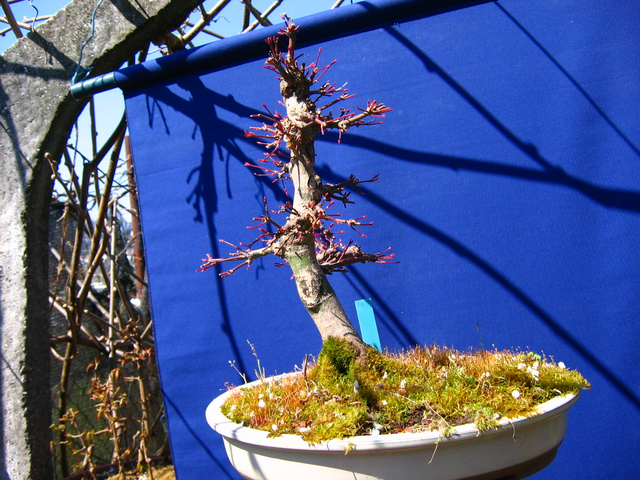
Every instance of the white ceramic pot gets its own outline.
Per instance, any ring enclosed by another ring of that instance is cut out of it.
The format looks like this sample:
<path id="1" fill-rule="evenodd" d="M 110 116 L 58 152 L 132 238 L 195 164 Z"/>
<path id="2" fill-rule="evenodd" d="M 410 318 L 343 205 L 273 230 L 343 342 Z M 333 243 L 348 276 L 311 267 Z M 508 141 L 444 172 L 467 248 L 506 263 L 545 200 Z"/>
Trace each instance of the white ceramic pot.
<path id="1" fill-rule="evenodd" d="M 529 418 L 502 419 L 500 427 L 480 433 L 473 423 L 455 427 L 449 437 L 441 437 L 437 432 L 407 433 L 373 436 L 360 436 L 342 440 L 334 440 L 311 446 L 299 436 L 287 435 L 267 439 L 267 432 L 241 426 L 231 421 L 219 410 L 231 392 L 226 392 L 214 400 L 207 409 L 206 416 L 209 425 L 223 436 L 228 457 L 235 469 L 246 479 L 255 480 L 456 480 L 464 479 L 483 480 L 496 479 L 512 475 L 516 478 L 524 478 L 544 468 L 553 460 L 566 432 L 568 410 L 577 400 L 578 396 L 570 395 L 555 398 L 539 406 L 537 415 Z"/>

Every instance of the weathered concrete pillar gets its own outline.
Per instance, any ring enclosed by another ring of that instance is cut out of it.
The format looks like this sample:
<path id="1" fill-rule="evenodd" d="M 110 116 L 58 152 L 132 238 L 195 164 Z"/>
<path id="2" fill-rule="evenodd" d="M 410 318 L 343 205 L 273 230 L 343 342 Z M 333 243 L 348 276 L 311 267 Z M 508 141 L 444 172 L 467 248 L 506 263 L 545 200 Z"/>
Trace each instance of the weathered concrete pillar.
<path id="1" fill-rule="evenodd" d="M 48 253 L 48 213 L 51 194 L 51 170 L 43 154 L 48 151 L 56 160 L 60 156 L 73 124 L 85 104 L 72 98 L 69 92 L 70 80 L 75 71 L 82 43 L 89 38 L 91 31 L 91 16 L 98 0 L 75 0 L 53 17 L 20 40 L 0 58 L 0 418 L 0 480 L 36 480 L 53 478 L 49 443 L 51 416 L 49 381 L 48 292 L 47 275 Z M 95 34 L 84 50 L 82 64 L 94 66 L 93 74 L 101 74 L 116 69 L 150 39 L 159 37 L 177 26 L 200 2 L 196 0 L 107 0 L 97 9 Z"/>

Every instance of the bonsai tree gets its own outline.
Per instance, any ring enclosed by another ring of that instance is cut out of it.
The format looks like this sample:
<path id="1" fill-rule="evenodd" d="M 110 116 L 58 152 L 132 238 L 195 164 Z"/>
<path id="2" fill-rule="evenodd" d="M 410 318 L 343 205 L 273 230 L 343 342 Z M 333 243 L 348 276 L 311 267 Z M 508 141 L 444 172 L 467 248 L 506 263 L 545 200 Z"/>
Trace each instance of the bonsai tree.
<path id="1" fill-rule="evenodd" d="M 482 431 L 494 427 L 502 417 L 515 418 L 534 414 L 536 406 L 558 395 L 575 394 L 590 385 L 581 375 L 532 352 L 461 352 L 445 347 L 416 348 L 398 353 L 380 353 L 365 345 L 347 316 L 327 278 L 332 272 L 345 272 L 348 266 L 357 263 L 387 263 L 392 257 L 387 250 L 372 254 L 364 253 L 356 243 L 339 241 L 338 235 L 348 227 L 359 233 L 359 228 L 366 225 L 365 218 L 345 219 L 332 211 L 334 204 L 352 204 L 347 189 L 378 180 L 376 176 L 364 181 L 352 176 L 337 184 L 324 183 L 315 170 L 316 155 L 314 146 L 317 136 L 333 129 L 341 135 L 351 127 L 378 124 L 389 108 L 373 100 L 355 113 L 342 107 L 334 117 L 330 109 L 353 97 L 344 86 L 320 81 L 332 64 L 324 67 L 299 63 L 295 50 L 297 27 L 285 16 L 285 28 L 279 33 L 288 40 L 286 51 L 280 52 L 277 37 L 269 38 L 270 54 L 265 66 L 278 74 L 286 115 L 272 113 L 257 115 L 265 123 L 244 134 L 257 138 L 268 149 L 257 174 L 293 181 L 293 199 L 271 212 L 265 202 L 265 213 L 256 219 L 259 236 L 249 244 L 230 245 L 236 249 L 226 258 L 206 257 L 200 271 L 231 261 L 236 265 L 219 275 L 225 277 L 267 255 L 277 255 L 292 269 L 299 296 L 322 336 L 323 348 L 315 364 L 308 370 L 305 361 L 300 374 L 231 391 L 221 408 L 222 415 L 236 423 L 268 431 L 270 435 L 295 434 L 312 443 L 338 438 L 400 432 L 441 431 L 445 436 L 454 425 L 472 422 Z M 285 218 L 281 223 L 275 218 L 278 214 Z"/>
<path id="2" fill-rule="evenodd" d="M 346 180 L 338 184 L 325 183 L 315 170 L 316 156 L 314 144 L 318 135 L 336 129 L 340 136 L 350 128 L 381 123 L 377 118 L 384 117 L 391 109 L 376 101 L 369 101 L 366 107 L 355 112 L 342 107 L 335 117 L 330 109 L 353 97 L 345 87 L 327 82 L 320 84 L 321 79 L 334 62 L 324 67 L 318 67 L 317 61 L 311 65 L 299 64 L 295 51 L 297 26 L 284 15 L 285 27 L 278 32 L 289 40 L 285 53 L 280 51 L 277 37 L 267 38 L 270 54 L 265 66 L 279 75 L 280 89 L 286 111 L 285 117 L 275 113 L 255 115 L 265 121 L 261 127 L 252 127 L 252 132 L 245 132 L 246 136 L 259 138 L 268 151 L 260 162 L 270 166 L 259 166 L 261 172 L 256 175 L 268 175 L 293 181 L 293 200 L 284 204 L 276 211 L 270 212 L 265 202 L 265 215 L 255 218 L 260 235 L 250 244 L 231 245 L 236 249 L 228 258 L 212 258 L 209 254 L 198 271 L 203 271 L 226 262 L 238 262 L 236 266 L 220 274 L 224 278 L 244 266 L 248 267 L 255 259 L 269 255 L 280 256 L 292 270 L 299 296 L 319 331 L 324 342 L 331 337 L 346 340 L 356 348 L 360 356 L 365 355 L 367 348 L 349 319 L 327 278 L 332 272 L 346 272 L 346 266 L 357 263 L 386 263 L 394 255 L 384 252 L 365 254 L 355 242 L 349 241 L 346 245 L 338 239 L 339 233 L 333 229 L 347 226 L 363 236 L 356 228 L 372 223 L 363 223 L 364 217 L 343 220 L 339 213 L 329 212 L 336 202 L 346 205 L 352 202 L 346 189 L 354 188 L 363 183 L 376 181 L 378 177 L 361 180 L 352 175 Z M 287 214 L 284 223 L 279 223 L 270 213 Z M 282 147 L 289 151 L 288 155 L 282 152 Z M 327 98 L 326 104 L 318 104 Z"/>

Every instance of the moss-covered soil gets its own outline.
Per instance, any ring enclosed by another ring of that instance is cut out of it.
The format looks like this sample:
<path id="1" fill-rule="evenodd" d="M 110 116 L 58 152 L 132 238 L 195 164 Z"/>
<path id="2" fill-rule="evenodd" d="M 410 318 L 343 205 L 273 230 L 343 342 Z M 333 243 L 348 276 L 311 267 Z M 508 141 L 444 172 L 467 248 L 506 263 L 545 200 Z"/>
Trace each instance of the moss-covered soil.
<path id="1" fill-rule="evenodd" d="M 252 388 L 241 389 L 232 394 L 221 410 L 230 419 L 245 426 L 268 431 L 271 435 L 298 434 L 311 443 L 360 435 L 373 435 L 413 431 L 438 431 L 445 435 L 452 426 L 474 422 L 481 431 L 492 428 L 501 417 L 515 418 L 532 415 L 536 406 L 559 395 L 576 394 L 582 389 L 590 388 L 589 384 L 577 371 L 568 369 L 562 364 L 530 352 L 494 351 L 463 352 L 443 347 L 420 347 L 407 351 L 381 354 L 371 349 L 366 359 L 358 358 L 357 353 L 347 343 L 330 339 L 325 345 L 316 363 L 297 375 L 288 376 L 272 382 L 265 381 Z"/>

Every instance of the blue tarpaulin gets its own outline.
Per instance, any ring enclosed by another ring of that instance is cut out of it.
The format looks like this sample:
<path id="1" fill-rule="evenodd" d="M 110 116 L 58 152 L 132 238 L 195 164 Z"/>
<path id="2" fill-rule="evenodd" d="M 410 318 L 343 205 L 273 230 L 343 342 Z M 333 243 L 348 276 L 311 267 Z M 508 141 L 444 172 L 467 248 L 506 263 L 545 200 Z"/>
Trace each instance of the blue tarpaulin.
<path id="1" fill-rule="evenodd" d="M 398 265 L 362 265 L 329 277 L 354 323 L 356 319 L 354 300 L 372 298 L 383 349 L 435 343 L 462 348 L 521 348 L 545 354 L 581 371 L 593 385 L 570 412 L 568 433 L 555 461 L 535 479 L 639 479 L 640 370 L 637 366 L 637 343 L 640 335 L 640 11 L 632 0 L 503 0 L 496 2 L 367 1 L 299 20 L 302 61 L 314 62 L 321 46 L 321 65 L 337 60 L 325 78 L 340 85 L 349 81 L 352 108 L 375 99 L 393 108 L 382 126 L 354 128 L 338 142 L 337 134 L 329 133 L 317 141 L 317 170 L 332 184 L 354 175 L 364 179 L 380 174 L 380 181 L 365 186 L 344 215 L 365 216 L 374 223 L 359 241 L 364 251 L 377 252 L 392 246 Z M 245 166 L 263 156 L 263 150 L 242 132 L 261 123 L 250 115 L 264 112 L 263 104 L 282 113 L 276 76 L 262 66 L 268 50 L 263 39 L 276 33 L 275 26 L 117 72 L 117 82 L 124 90 L 137 177 L 159 365 L 175 464 L 179 479 L 239 479 L 226 457 L 222 442 L 203 417 L 207 404 L 229 384 L 243 381 L 228 362 L 250 375 L 257 367 L 248 341 L 253 344 L 267 373 L 284 373 L 321 348 L 320 337 L 297 297 L 290 271 L 265 258 L 223 280 L 212 271 L 195 273 L 205 255 L 225 256 L 233 249 L 218 240 L 249 243 L 256 235 L 245 228 L 264 211 L 263 196 L 273 208 L 287 199 L 281 185 Z"/>

